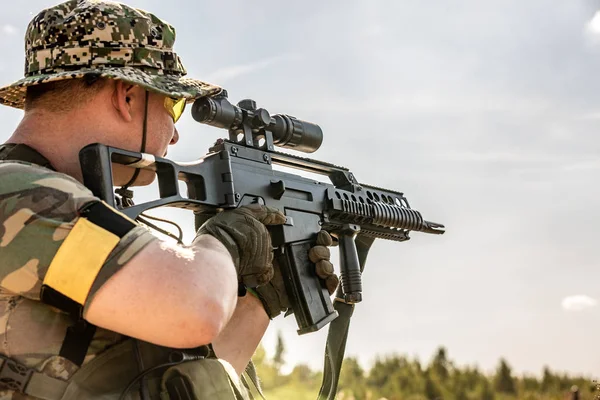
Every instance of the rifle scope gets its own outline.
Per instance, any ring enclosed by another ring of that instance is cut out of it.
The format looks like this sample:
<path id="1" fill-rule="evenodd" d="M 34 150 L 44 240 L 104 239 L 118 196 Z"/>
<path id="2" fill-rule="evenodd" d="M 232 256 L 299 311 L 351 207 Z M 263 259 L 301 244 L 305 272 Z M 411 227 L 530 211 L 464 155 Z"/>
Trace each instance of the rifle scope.
<path id="1" fill-rule="evenodd" d="M 308 153 L 314 152 L 321 146 L 323 139 L 323 132 L 318 125 L 298 119 L 292 116 L 281 114 L 271 116 L 266 109 L 256 107 L 256 102 L 248 99 L 240 101 L 237 106 L 229 103 L 225 90 L 224 93 L 216 97 L 203 97 L 196 100 L 192 107 L 192 116 L 198 122 L 221 128 L 227 129 L 231 132 L 243 132 L 245 127 L 250 129 L 255 137 L 266 137 L 265 131 L 271 131 L 274 145 Z"/>

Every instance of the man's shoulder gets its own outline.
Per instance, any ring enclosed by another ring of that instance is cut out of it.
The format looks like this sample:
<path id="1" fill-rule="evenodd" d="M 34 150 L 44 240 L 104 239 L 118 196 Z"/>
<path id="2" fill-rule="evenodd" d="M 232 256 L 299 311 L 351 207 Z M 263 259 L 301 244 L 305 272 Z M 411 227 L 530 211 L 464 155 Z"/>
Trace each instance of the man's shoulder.
<path id="1" fill-rule="evenodd" d="M 94 196 L 88 189 L 75 179 L 68 175 L 61 173 L 27 162 L 9 160 L 11 161 L 0 161 L 0 201 L 7 196 L 13 197 L 19 193 L 26 193 L 35 195 L 36 197 L 45 196 L 57 196 L 63 199 L 67 197 L 71 199 L 74 203 L 78 203 L 93 200 Z"/>
<path id="2" fill-rule="evenodd" d="M 92 193 L 72 178 L 60 173 L 30 163 L 18 161 L 0 161 L 0 287 L 35 300 L 39 300 L 39 291 L 45 272 L 61 244 L 70 231 L 74 222 L 78 217 L 80 208 L 89 201 L 94 200 Z"/>
<path id="3" fill-rule="evenodd" d="M 90 202 L 99 200 L 87 188 L 70 176 L 26 162 L 16 161 L 0 161 L 0 237 L 6 238 L 6 230 L 12 230 L 19 231 L 25 228 L 31 229 L 35 227 L 45 230 L 49 225 L 56 226 L 65 223 L 70 223 L 78 217 L 80 208 Z"/>

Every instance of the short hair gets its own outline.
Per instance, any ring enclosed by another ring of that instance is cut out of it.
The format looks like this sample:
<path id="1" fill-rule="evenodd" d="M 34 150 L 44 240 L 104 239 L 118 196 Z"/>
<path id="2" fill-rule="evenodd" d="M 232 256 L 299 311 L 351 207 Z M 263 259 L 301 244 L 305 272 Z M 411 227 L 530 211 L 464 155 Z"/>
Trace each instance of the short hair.
<path id="1" fill-rule="evenodd" d="M 25 103 L 25 111 L 37 109 L 44 109 L 51 112 L 68 112 L 88 102 L 106 86 L 108 80 L 94 75 L 86 75 L 82 78 L 68 79 L 44 83 L 27 87 Z"/>

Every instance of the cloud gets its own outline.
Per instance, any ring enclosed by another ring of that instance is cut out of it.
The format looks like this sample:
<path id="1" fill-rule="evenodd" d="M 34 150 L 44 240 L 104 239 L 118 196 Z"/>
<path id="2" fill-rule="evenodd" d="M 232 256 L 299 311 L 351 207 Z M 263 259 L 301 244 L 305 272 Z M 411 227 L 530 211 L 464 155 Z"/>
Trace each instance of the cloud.
<path id="1" fill-rule="evenodd" d="M 13 26 L 9 24 L 7 24 L 1 27 L 2 34 L 3 33 L 11 36 L 16 34 L 17 33 L 17 29 Z"/>
<path id="2" fill-rule="evenodd" d="M 373 24 L 366 27 L 363 32 L 365 36 L 370 38 L 381 37 L 384 33 L 384 29 L 382 25 L 378 24 Z"/>
<path id="3" fill-rule="evenodd" d="M 586 29 L 589 33 L 593 34 L 600 35 L 600 11 L 597 11 L 592 18 L 586 25 Z"/>
<path id="4" fill-rule="evenodd" d="M 567 311 L 581 311 L 587 308 L 595 307 L 598 304 L 597 300 L 585 295 L 574 295 L 565 297 L 562 301 L 562 308 Z"/>
<path id="5" fill-rule="evenodd" d="M 584 26 L 583 33 L 585 44 L 590 51 L 596 52 L 598 49 L 598 45 L 600 42 L 600 9 L 594 15 Z"/>
<path id="6" fill-rule="evenodd" d="M 580 171 L 599 170 L 600 168 L 600 159 L 596 159 L 598 160 L 594 160 L 582 161 L 566 165 L 562 168 L 563 170 L 568 171 Z"/>
<path id="7" fill-rule="evenodd" d="M 269 58 L 255 62 L 224 67 L 210 74 L 206 77 L 206 81 L 211 82 L 218 82 L 221 84 L 226 81 L 236 78 L 243 75 L 247 75 L 272 65 L 285 59 L 296 57 L 292 54 L 287 54 Z"/>
<path id="8" fill-rule="evenodd" d="M 494 151 L 490 152 L 486 151 L 470 152 L 465 152 L 461 151 L 459 152 L 451 153 L 447 152 L 446 154 L 449 159 L 461 161 L 483 162 L 487 163 L 492 162 L 517 163 L 537 164 L 542 163 L 557 163 L 557 156 L 553 154 L 546 154 L 539 152 L 500 152 Z"/>
<path id="9" fill-rule="evenodd" d="M 579 115 L 575 116 L 576 121 L 577 120 L 582 120 L 584 121 L 591 120 L 593 121 L 600 120 L 600 112 L 593 111 L 591 112 L 586 112 L 582 113 Z"/>

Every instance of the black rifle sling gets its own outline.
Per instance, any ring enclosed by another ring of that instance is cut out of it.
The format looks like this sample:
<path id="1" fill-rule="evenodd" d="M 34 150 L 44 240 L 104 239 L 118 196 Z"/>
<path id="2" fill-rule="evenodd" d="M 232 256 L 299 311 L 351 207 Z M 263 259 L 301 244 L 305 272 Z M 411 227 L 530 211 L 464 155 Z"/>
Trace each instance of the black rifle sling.
<path id="1" fill-rule="evenodd" d="M 69 360 L 79 366 L 83 363 L 84 359 L 96 330 L 95 326 L 87 322 L 81 318 L 82 306 L 58 292 L 48 287 L 43 287 L 41 294 L 42 301 L 47 304 L 54 306 L 67 313 L 74 319 L 75 323 L 68 328 L 60 350 L 59 355 Z M 55 170 L 47 159 L 33 148 L 23 144 L 7 144 L 0 146 L 0 160 L 21 161 L 32 163 L 53 170 Z"/>
<path id="2" fill-rule="evenodd" d="M 53 170 L 55 170 L 47 159 L 33 148 L 23 144 L 7 144 L 3 145 L 0 145 L 0 160 L 22 161 L 34 164 Z"/>
<path id="3" fill-rule="evenodd" d="M 334 400 L 336 395 L 339 377 L 344 357 L 345 349 L 349 331 L 350 322 L 354 309 L 354 305 L 345 303 L 341 301 L 334 301 L 334 309 L 339 313 L 338 317 L 331 322 L 329 328 L 325 351 L 324 370 L 322 385 L 319 392 L 318 400 Z"/>
<path id="4" fill-rule="evenodd" d="M 241 376 L 241 380 L 245 387 L 251 392 L 250 386 L 247 381 L 249 379 L 252 384 L 253 384 L 254 388 L 260 397 L 264 400 L 266 400 L 258 376 L 255 365 L 251 359 L 246 367 L 244 372 Z"/>
<path id="5" fill-rule="evenodd" d="M 83 306 L 57 291 L 46 285 L 42 285 L 41 298 L 42 302 L 56 307 L 70 314 L 76 322 L 74 325 L 68 328 L 59 355 L 70 360 L 80 367 L 83 362 L 96 330 L 96 326 L 89 323 L 82 318 Z M 79 215 L 96 225 L 112 233 L 120 238 L 122 238 L 131 230 L 136 226 L 133 222 L 120 216 L 116 213 L 105 203 L 98 201 L 84 205 L 79 211 Z"/>
<path id="6" fill-rule="evenodd" d="M 319 392 L 318 400 L 334 400 L 336 395 L 343 360 L 348 336 L 351 317 L 352 317 L 355 305 L 346 303 L 337 299 L 334 302 L 334 308 L 338 313 L 338 317 L 330 323 L 326 345 L 324 365 L 324 371 L 322 385 Z M 355 240 L 360 267 L 362 273 L 364 270 L 368 253 L 375 239 L 364 235 L 358 235 Z M 341 287 L 339 287 L 335 297 L 342 298 L 343 294 Z"/>

